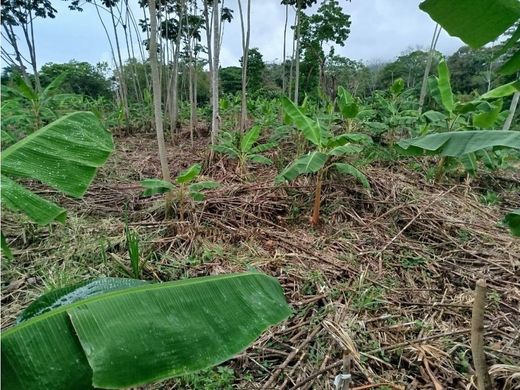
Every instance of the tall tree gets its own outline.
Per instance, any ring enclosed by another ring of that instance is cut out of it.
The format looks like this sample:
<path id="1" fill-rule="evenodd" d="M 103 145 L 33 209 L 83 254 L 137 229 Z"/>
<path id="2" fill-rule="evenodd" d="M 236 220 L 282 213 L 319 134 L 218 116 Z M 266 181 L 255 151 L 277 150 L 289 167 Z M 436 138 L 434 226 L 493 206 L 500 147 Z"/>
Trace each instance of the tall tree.
<path id="1" fill-rule="evenodd" d="M 219 73 L 218 71 L 219 67 L 220 45 L 220 27 L 221 15 L 219 11 L 219 0 L 213 0 L 212 37 L 212 41 L 208 41 L 208 47 L 212 42 L 212 57 L 211 61 L 212 65 L 211 80 L 211 87 L 212 116 L 211 139 L 213 146 L 216 142 L 219 131 L 219 98 L 218 91 Z"/>
<path id="2" fill-rule="evenodd" d="M 241 26 L 243 55 L 242 58 L 242 78 L 241 101 L 241 111 L 240 128 L 240 132 L 243 133 L 245 129 L 247 117 L 247 108 L 246 93 L 247 81 L 248 59 L 249 50 L 250 32 L 250 22 L 251 4 L 251 0 L 247 0 L 246 19 L 244 16 L 242 8 L 242 4 L 241 0 L 238 0 L 238 5 L 239 9 Z"/>
<path id="3" fill-rule="evenodd" d="M 166 150 L 163 127 L 162 114 L 162 109 L 161 86 L 159 74 L 159 66 L 157 50 L 157 19 L 156 0 L 149 0 L 150 28 L 149 51 L 149 59 L 151 67 L 153 96 L 154 117 L 161 169 L 163 180 L 170 182 L 171 180 L 169 168 L 166 154 Z M 166 212 L 169 213 L 171 207 L 172 197 L 171 192 L 166 195 Z"/>
<path id="4" fill-rule="evenodd" d="M 299 89 L 300 67 L 300 43 L 301 39 L 300 31 L 301 17 L 303 13 L 303 10 L 311 6 L 317 2 L 317 0 L 282 0 L 282 5 L 291 5 L 296 7 L 295 23 L 294 30 L 295 31 L 293 39 L 295 42 L 295 49 L 294 60 L 295 64 L 294 87 L 294 99 L 297 103 L 299 99 Z"/>
<path id="5" fill-rule="evenodd" d="M 311 16 L 301 15 L 302 19 L 300 23 L 302 32 L 301 37 L 301 45 L 305 52 L 307 63 L 312 69 L 317 62 L 318 66 L 318 83 L 320 90 L 324 91 L 325 83 L 325 69 L 326 59 L 334 54 L 334 47 L 331 48 L 328 55 L 325 53 L 324 46 L 327 43 L 333 43 L 337 45 L 344 46 L 350 32 L 350 15 L 345 14 L 342 8 L 337 0 L 324 0 L 318 9 L 316 14 Z M 309 71 L 307 78 L 310 78 Z"/>
<path id="6" fill-rule="evenodd" d="M 17 68 L 24 78 L 26 82 L 30 84 L 26 68 L 26 64 L 31 67 L 34 77 L 34 86 L 37 91 L 41 91 L 41 88 L 37 63 L 35 35 L 34 32 L 34 21 L 38 18 L 54 18 L 58 11 L 52 5 L 50 0 L 12 0 L 6 1 L 2 0 L 1 9 L 2 38 L 15 53 L 10 53 L 2 44 L 1 51 L 1 57 L 7 63 Z M 29 60 L 24 56 L 18 42 L 17 29 L 20 29 L 29 55 Z M 77 4 L 77 0 L 70 3 L 69 8 L 74 9 L 80 9 Z"/>

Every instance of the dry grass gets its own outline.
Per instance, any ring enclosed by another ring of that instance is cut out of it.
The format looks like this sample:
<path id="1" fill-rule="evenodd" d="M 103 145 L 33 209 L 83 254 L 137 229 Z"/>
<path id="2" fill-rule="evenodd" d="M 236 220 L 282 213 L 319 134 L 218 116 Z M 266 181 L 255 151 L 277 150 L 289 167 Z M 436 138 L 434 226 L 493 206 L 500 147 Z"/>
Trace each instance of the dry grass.
<path id="1" fill-rule="evenodd" d="M 332 389 L 332 379 L 341 371 L 344 355 L 349 358 L 354 387 L 430 389 L 437 385 L 460 390 L 473 386 L 469 338 L 472 292 L 476 279 L 486 278 L 490 291 L 486 313 L 486 340 L 489 363 L 498 388 L 518 388 L 520 355 L 520 242 L 497 223 L 507 208 L 520 205 L 519 175 L 502 178 L 488 176 L 471 183 L 432 185 L 419 173 L 400 163 L 374 165 L 365 171 L 373 188 L 369 193 L 349 179 L 325 185 L 322 223 L 317 230 L 308 227 L 313 183 L 304 178 L 287 187 L 273 187 L 274 168 L 252 170 L 248 182 L 236 176 L 233 163 L 220 161 L 204 174 L 222 182 L 221 188 L 209 192 L 205 203 L 193 206 L 186 222 L 162 220 L 160 198 L 140 199 L 136 181 L 158 175 L 159 162 L 155 156 L 155 142 L 152 138 L 130 137 L 118 141 L 118 149 L 82 201 L 59 198 L 71 211 L 67 225 L 36 229 L 11 215 L 4 215 L 3 226 L 15 249 L 16 260 L 3 268 L 2 304 L 2 327 L 9 326 L 20 311 L 37 295 L 49 288 L 100 275 L 127 276 L 128 264 L 123 231 L 124 210 L 128 210 L 130 225 L 139 232 L 146 259 L 142 277 L 157 280 L 241 271 L 253 268 L 278 277 L 295 312 L 287 322 L 265 333 L 253 346 L 225 365 L 234 371 L 234 388 Z M 205 157 L 206 143 L 200 140 L 193 151 L 187 147 L 171 150 L 172 171 L 176 172 Z M 479 201 L 481 192 L 491 187 L 501 195 L 501 206 L 486 206 Z M 160 383 L 147 389 L 194 387 L 193 381 Z"/>

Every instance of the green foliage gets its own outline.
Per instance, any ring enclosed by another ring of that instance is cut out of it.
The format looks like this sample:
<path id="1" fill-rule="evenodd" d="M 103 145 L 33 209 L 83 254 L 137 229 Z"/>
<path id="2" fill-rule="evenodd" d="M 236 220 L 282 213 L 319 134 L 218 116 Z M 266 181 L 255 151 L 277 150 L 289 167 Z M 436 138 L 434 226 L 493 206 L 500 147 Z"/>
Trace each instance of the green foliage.
<path id="1" fill-rule="evenodd" d="M 192 199 L 196 201 L 204 201 L 204 195 L 202 191 L 212 189 L 218 188 L 219 184 L 212 181 L 203 181 L 195 182 L 199 176 L 202 169 L 201 164 L 196 163 L 179 173 L 175 180 L 176 185 L 167 181 L 159 179 L 146 179 L 141 181 L 140 184 L 144 189 L 142 193 L 143 196 L 152 196 L 157 194 L 161 194 L 176 190 L 179 197 L 179 201 L 183 202 L 185 192 L 187 192 Z"/>
<path id="2" fill-rule="evenodd" d="M 478 48 L 496 39 L 517 22 L 520 18 L 520 3 L 516 0 L 496 0 L 491 2 L 487 0 L 460 0 L 456 2 L 449 0 L 425 0 L 418 6 L 426 12 L 451 35 L 458 37 L 473 48 Z M 502 72 L 506 74 L 514 74 L 520 67 L 520 50 L 516 49 L 509 61 L 502 66 Z M 511 42 L 516 43 L 518 37 L 512 36 Z"/>
<path id="3" fill-rule="evenodd" d="M 87 112 L 77 112 L 65 116 L 37 131 L 2 152 L 1 161 L 2 174 L 1 179 L 1 197 L 3 206 L 15 211 L 23 212 L 32 220 L 39 224 L 48 224 L 55 220 L 61 222 L 65 220 L 66 210 L 30 191 L 12 179 L 17 178 L 28 178 L 35 179 L 67 195 L 75 197 L 81 197 L 95 176 L 97 168 L 103 165 L 111 153 L 114 147 L 111 134 L 106 131 L 94 114 Z"/>
<path id="4" fill-rule="evenodd" d="M 248 67 L 247 76 L 247 90 L 250 94 L 255 95 L 262 88 L 263 82 L 263 73 L 266 67 L 264 62 L 263 57 L 258 48 L 251 48 L 248 52 L 247 69 Z M 243 60 L 241 57 L 240 62 L 242 66 Z"/>
<path id="5" fill-rule="evenodd" d="M 46 124 L 58 118 L 58 106 L 70 100 L 73 96 L 69 94 L 65 94 L 61 93 L 60 88 L 67 76 L 65 72 L 53 79 L 40 93 L 35 89 L 21 77 L 16 77 L 12 86 L 2 86 L 2 97 L 5 102 L 2 106 L 2 117 L 7 120 L 2 119 L 2 129 L 18 134 L 25 135 L 29 134 Z"/>
<path id="6" fill-rule="evenodd" d="M 348 119 L 355 118 L 359 112 L 359 108 L 352 95 L 344 87 L 340 86 L 338 88 L 338 96 L 337 100 L 338 106 L 342 115 L 344 119 Z"/>
<path id="7" fill-rule="evenodd" d="M 401 79 L 404 87 L 413 89 L 417 91 L 420 89 L 422 79 L 429 55 L 428 51 L 414 50 L 402 54 L 393 62 L 383 65 L 381 69 L 378 71 L 376 84 L 378 89 L 385 89 L 389 85 L 393 84 L 397 79 Z M 436 52 L 434 56 L 434 67 L 436 63 L 439 53 Z"/>
<path id="8" fill-rule="evenodd" d="M 241 91 L 241 83 L 242 71 L 240 67 L 234 66 L 224 67 L 219 70 L 219 78 L 220 80 L 222 93 L 225 95 L 234 95 Z"/>
<path id="9" fill-rule="evenodd" d="M 261 135 L 261 129 L 259 125 L 255 125 L 250 130 L 243 134 L 236 132 L 221 132 L 219 135 L 219 143 L 213 146 L 213 148 L 216 152 L 224 154 L 230 158 L 238 160 L 238 168 L 243 175 L 247 174 L 247 166 L 249 162 L 261 164 L 272 164 L 271 160 L 262 154 L 273 147 L 276 144 L 272 142 L 260 144 L 258 141 Z"/>
<path id="10" fill-rule="evenodd" d="M 228 359 L 245 348 L 267 328 L 287 318 L 291 312 L 278 282 L 274 278 L 256 273 L 243 273 L 208 277 L 156 284 L 140 284 L 124 288 L 119 287 L 127 281 L 118 279 L 102 279 L 93 282 L 98 293 L 90 294 L 89 284 L 84 283 L 53 295 L 48 301 L 55 302 L 83 290 L 86 296 L 41 309 L 18 325 L 2 332 L 2 381 L 6 389 L 56 389 L 127 388 L 193 372 L 212 366 Z"/>
<path id="11" fill-rule="evenodd" d="M 520 209 L 516 209 L 508 213 L 504 218 L 504 223 L 508 226 L 511 231 L 512 235 L 519 237 L 520 237 Z"/>
<path id="12" fill-rule="evenodd" d="M 312 144 L 312 151 L 298 158 L 281 171 L 275 179 L 276 184 L 286 181 L 292 181 L 301 175 L 316 174 L 316 187 L 313 214 L 310 222 L 315 226 L 319 220 L 319 212 L 321 201 L 321 188 L 324 174 L 331 170 L 339 174 L 348 174 L 361 181 L 364 186 L 368 187 L 368 181 L 361 171 L 350 164 L 339 162 L 347 156 L 357 154 L 363 150 L 361 144 L 371 142 L 371 138 L 363 134 L 347 133 L 334 136 L 330 128 L 326 128 L 320 124 L 319 120 L 314 120 L 305 115 L 293 102 L 284 97 L 281 102 L 287 117 L 296 127 L 299 132 Z"/>
<path id="13" fill-rule="evenodd" d="M 100 64 L 94 66 L 86 62 L 78 62 L 73 60 L 69 62 L 61 64 L 49 63 L 42 66 L 40 72 L 40 79 L 41 83 L 44 88 L 62 74 L 66 75 L 60 86 L 60 91 L 64 93 L 82 95 L 94 99 L 102 97 L 109 99 L 113 97 L 110 80 L 106 79 L 103 73 L 106 71 L 106 64 Z"/>
<path id="14" fill-rule="evenodd" d="M 417 155 L 429 154 L 453 157 L 461 157 L 468 154 L 491 148 L 505 148 L 520 149 L 520 132 L 516 131 L 484 131 L 470 131 L 448 132 L 435 134 L 431 134 L 426 136 L 402 141 L 398 142 L 398 146 L 408 154 Z"/>
<path id="15" fill-rule="evenodd" d="M 427 132 L 431 128 L 436 128 L 442 131 L 446 130 L 487 129 L 496 127 L 505 119 L 507 112 L 502 111 L 503 103 L 502 99 L 511 95 L 520 89 L 520 82 L 514 81 L 497 87 L 469 101 L 465 101 L 457 100 L 451 88 L 450 75 L 446 62 L 441 60 L 438 67 L 439 77 L 430 78 L 430 92 L 433 97 L 444 110 L 444 112 L 439 112 L 434 110 L 430 110 L 424 113 L 422 118 L 426 123 L 421 133 Z"/>

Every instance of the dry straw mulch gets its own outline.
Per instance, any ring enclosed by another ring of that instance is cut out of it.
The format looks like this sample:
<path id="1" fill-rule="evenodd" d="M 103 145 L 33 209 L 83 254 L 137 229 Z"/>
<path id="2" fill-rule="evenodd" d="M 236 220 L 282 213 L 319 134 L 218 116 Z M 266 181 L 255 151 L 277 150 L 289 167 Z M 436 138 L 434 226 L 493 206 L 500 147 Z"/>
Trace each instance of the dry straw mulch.
<path id="1" fill-rule="evenodd" d="M 324 190 L 322 223 L 316 230 L 309 227 L 307 219 L 312 199 L 313 181 L 303 178 L 290 185 L 274 187 L 274 168 L 252 169 L 248 180 L 240 180 L 231 161 L 220 160 L 204 173 L 223 184 L 220 188 L 209 192 L 203 204 L 194 205 L 183 221 L 164 221 L 156 199 L 141 199 L 136 181 L 159 174 L 153 138 L 133 137 L 120 141 L 117 152 L 82 201 L 64 200 L 69 207 L 93 219 L 107 215 L 118 216 L 126 207 L 133 227 L 149 232 L 160 231 L 150 243 L 162 257 L 145 265 L 145 277 L 158 280 L 172 279 L 169 269 L 181 267 L 184 275 L 195 276 L 256 269 L 279 278 L 295 314 L 283 324 L 269 330 L 250 348 L 228 363 L 237 376 L 236 388 L 273 389 L 332 389 L 333 378 L 343 370 L 352 374 L 351 387 L 361 389 L 375 388 L 402 389 L 463 389 L 475 387 L 469 343 L 474 284 L 480 277 L 488 281 L 489 291 L 485 316 L 487 357 L 497 388 L 511 389 L 520 387 L 520 240 L 513 238 L 499 223 L 505 210 L 520 206 L 520 193 L 506 189 L 519 180 L 519 174 L 502 178 L 483 175 L 485 179 L 454 184 L 432 185 L 422 175 L 398 163 L 366 168 L 372 191 L 365 191 L 351 179 L 326 183 Z M 205 141 L 199 141 L 194 150 L 186 146 L 171 152 L 172 171 L 177 172 L 194 162 L 204 160 Z M 486 206 L 479 201 L 479 194 L 492 185 L 503 199 L 501 206 Z M 173 263 L 171 259 L 184 259 L 209 248 L 217 248 L 206 261 L 190 265 Z M 12 298 L 26 294 L 12 295 L 6 304 L 18 309 L 26 304 Z M 148 388 L 175 388 L 169 381 Z M 31 284 L 23 283 L 17 289 L 31 289 Z"/>

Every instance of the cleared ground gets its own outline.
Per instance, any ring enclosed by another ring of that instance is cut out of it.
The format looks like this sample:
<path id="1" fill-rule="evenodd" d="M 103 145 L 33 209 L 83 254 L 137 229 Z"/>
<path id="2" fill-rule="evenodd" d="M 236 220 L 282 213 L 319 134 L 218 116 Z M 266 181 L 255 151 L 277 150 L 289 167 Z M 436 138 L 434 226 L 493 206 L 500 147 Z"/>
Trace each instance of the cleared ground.
<path id="1" fill-rule="evenodd" d="M 431 389 L 440 385 L 452 389 L 465 389 L 471 381 L 471 354 L 469 345 L 472 293 L 476 279 L 486 278 L 490 289 L 485 317 L 488 360 L 499 389 L 520 387 L 520 240 L 512 238 L 499 223 L 506 211 L 520 205 L 520 172 L 480 173 L 477 179 L 458 182 L 450 177 L 441 185 L 428 181 L 429 162 L 380 160 L 364 168 L 372 189 L 367 192 L 351 178 L 328 182 L 324 189 L 321 225 L 315 230 L 308 225 L 314 183 L 305 177 L 288 186 L 273 186 L 277 166 L 283 156 L 273 156 L 275 167 L 252 168 L 246 181 L 237 175 L 234 161 L 220 160 L 203 174 L 222 183 L 219 189 L 208 192 L 205 202 L 190 205 L 184 220 L 164 220 L 161 197 L 141 198 L 138 180 L 159 176 L 156 142 L 151 134 L 116 139 L 117 149 L 82 200 L 65 199 L 51 190 L 33 184 L 32 188 L 57 200 L 70 211 L 67 224 L 40 228 L 22 220 L 19 215 L 4 213 L 2 229 L 12 244 L 16 260 L 2 265 L 2 328 L 12 325 L 17 315 L 34 299 L 46 290 L 98 276 L 128 277 L 131 273 L 124 231 L 124 220 L 139 233 L 144 279 L 159 281 L 255 269 L 278 277 L 295 312 L 287 322 L 265 333 L 252 347 L 224 365 L 199 374 L 151 386 L 146 389 L 191 388 L 195 389 L 258 388 L 289 389 L 331 389 L 334 376 L 341 372 L 342 357 L 349 356 L 354 389 Z M 193 149 L 187 143 L 168 150 L 173 173 L 206 159 L 207 140 L 199 139 Z"/>

